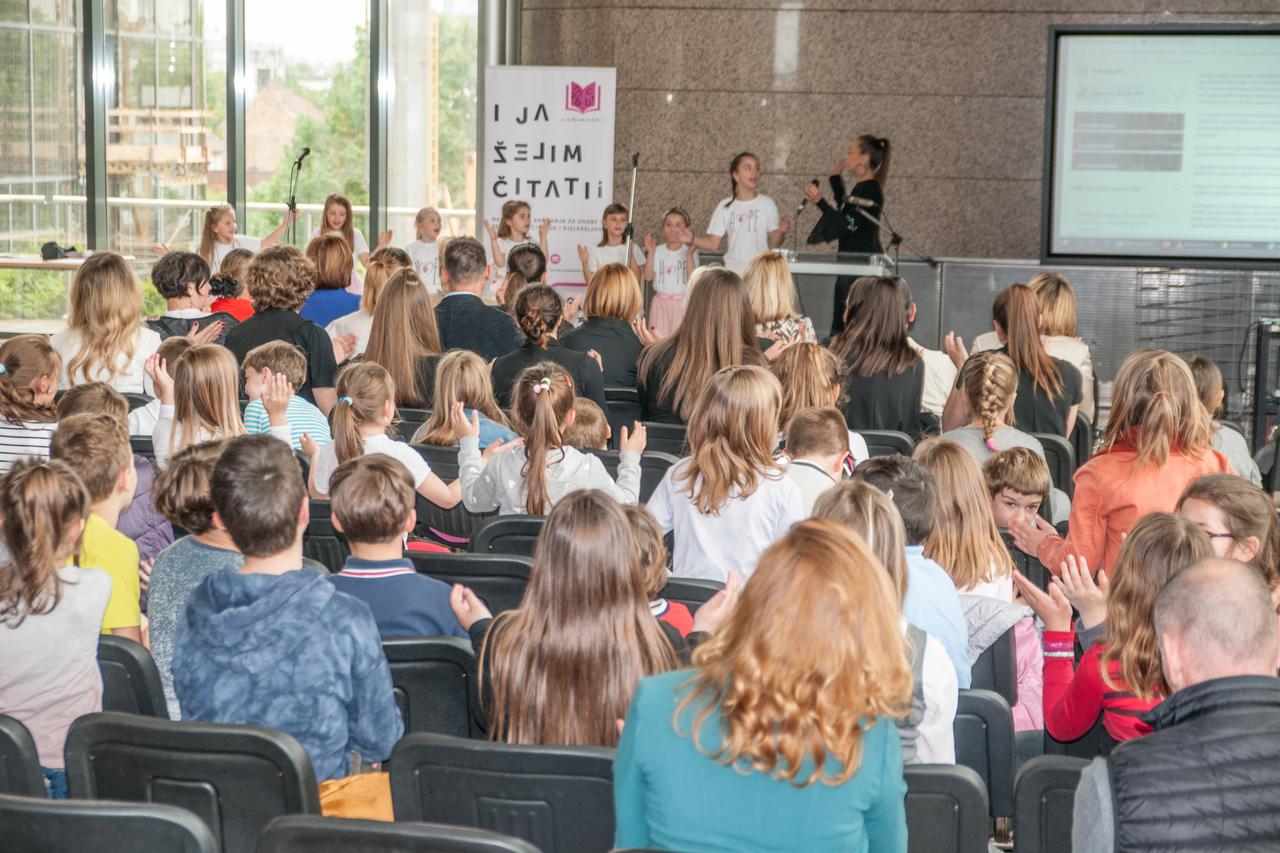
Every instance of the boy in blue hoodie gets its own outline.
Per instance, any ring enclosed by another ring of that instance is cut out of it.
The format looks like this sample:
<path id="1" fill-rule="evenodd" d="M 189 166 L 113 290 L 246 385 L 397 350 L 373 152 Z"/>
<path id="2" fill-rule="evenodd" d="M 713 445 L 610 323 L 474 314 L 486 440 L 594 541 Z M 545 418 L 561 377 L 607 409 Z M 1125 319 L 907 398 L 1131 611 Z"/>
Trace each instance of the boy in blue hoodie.
<path id="1" fill-rule="evenodd" d="M 216 525 L 224 527 L 245 559 L 240 570 L 211 574 L 193 591 L 178 630 L 173 656 L 174 685 L 184 719 L 251 724 L 281 730 L 297 738 L 308 752 L 320 785 L 322 809 L 327 795 L 348 786 L 359 768 L 351 759 L 354 749 L 365 763 L 386 760 L 403 732 L 403 721 L 394 700 L 389 667 L 381 647 L 377 626 L 367 604 L 340 592 L 320 574 L 303 568 L 302 537 L 309 520 L 306 488 L 290 446 L 268 435 L 237 437 L 228 443 L 211 476 Z M 377 812 L 340 815 L 391 818 L 389 787 L 384 774 L 357 781 L 379 789 Z"/>

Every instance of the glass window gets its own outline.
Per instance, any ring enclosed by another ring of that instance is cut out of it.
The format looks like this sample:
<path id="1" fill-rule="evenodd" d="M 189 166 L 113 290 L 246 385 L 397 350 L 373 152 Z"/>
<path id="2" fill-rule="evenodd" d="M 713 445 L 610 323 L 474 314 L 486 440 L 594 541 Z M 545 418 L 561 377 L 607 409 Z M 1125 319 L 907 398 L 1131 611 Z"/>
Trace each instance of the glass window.
<path id="1" fill-rule="evenodd" d="M 391 0 L 388 32 L 392 87 L 388 119 L 388 226 L 394 231 L 394 244 L 402 246 L 415 238 L 414 219 L 417 209 L 430 206 L 447 212 L 442 217 L 444 235 L 474 234 L 474 215 L 449 215 L 448 210 L 475 210 L 475 153 L 477 94 L 477 4 L 474 0 Z"/>
<path id="2" fill-rule="evenodd" d="M 240 232 L 258 239 L 270 235 L 282 224 L 292 164 L 304 147 L 312 149 L 302 169 L 296 195 L 300 214 L 293 241 L 302 248 L 321 227 L 323 202 L 330 193 L 343 192 L 355 207 L 354 226 L 375 246 L 377 236 L 368 234 L 368 5 L 350 0 L 277 0 L 246 5 L 246 175 L 249 221 L 240 223 Z"/>

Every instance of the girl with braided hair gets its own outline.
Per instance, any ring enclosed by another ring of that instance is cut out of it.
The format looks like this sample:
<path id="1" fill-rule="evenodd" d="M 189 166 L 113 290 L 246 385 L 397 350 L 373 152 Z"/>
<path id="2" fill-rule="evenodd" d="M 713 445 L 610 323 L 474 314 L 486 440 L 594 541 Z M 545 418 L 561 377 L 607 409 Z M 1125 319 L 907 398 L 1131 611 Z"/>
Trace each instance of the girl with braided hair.
<path id="1" fill-rule="evenodd" d="M 945 433 L 946 437 L 953 439 L 970 451 L 980 465 L 997 452 L 1025 446 L 1043 457 L 1043 447 L 1037 438 L 1012 426 L 1014 408 L 1017 397 L 1018 373 L 1011 359 L 1000 351 L 985 351 L 975 354 L 966 361 L 960 375 L 960 388 L 966 399 L 971 416 L 966 425 Z"/>

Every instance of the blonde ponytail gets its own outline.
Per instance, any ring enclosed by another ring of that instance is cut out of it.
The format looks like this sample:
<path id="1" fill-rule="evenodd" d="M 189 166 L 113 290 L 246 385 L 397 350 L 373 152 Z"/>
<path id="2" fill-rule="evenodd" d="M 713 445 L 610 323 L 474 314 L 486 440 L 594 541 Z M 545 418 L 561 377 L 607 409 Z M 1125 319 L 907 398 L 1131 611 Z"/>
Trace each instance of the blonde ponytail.
<path id="1" fill-rule="evenodd" d="M 334 388 L 338 398 L 330 416 L 331 434 L 339 464 L 364 455 L 364 439 L 358 430 L 361 425 L 377 421 L 387 402 L 395 400 L 395 385 L 388 371 L 378 363 L 362 361 L 345 367 L 338 375 Z M 388 436 L 392 432 L 388 426 Z"/>

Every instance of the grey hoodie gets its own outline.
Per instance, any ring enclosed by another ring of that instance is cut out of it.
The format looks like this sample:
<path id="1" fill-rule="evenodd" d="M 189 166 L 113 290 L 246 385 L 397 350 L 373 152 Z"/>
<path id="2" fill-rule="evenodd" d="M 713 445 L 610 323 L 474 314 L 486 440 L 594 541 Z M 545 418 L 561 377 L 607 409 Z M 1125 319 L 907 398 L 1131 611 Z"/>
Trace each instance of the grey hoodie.
<path id="1" fill-rule="evenodd" d="M 496 509 L 503 515 L 526 513 L 523 470 L 526 463 L 525 447 L 521 445 L 502 450 L 485 463 L 481 456 L 477 437 L 467 437 L 459 442 L 459 475 L 464 506 L 471 512 L 487 512 Z M 546 479 L 549 499 L 552 506 L 571 491 L 589 489 L 601 490 L 623 503 L 638 503 L 640 487 L 640 454 L 633 451 L 621 451 L 616 484 L 599 458 L 570 447 L 548 451 Z"/>

